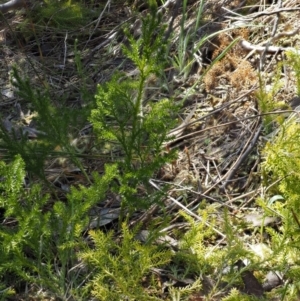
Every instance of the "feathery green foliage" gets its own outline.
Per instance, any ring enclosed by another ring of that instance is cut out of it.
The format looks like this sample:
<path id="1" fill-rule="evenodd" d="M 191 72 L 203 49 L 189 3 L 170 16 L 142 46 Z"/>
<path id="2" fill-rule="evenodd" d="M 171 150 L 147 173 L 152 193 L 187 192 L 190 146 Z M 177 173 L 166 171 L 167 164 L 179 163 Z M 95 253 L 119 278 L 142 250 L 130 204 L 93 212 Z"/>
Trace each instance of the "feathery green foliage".
<path id="1" fill-rule="evenodd" d="M 30 102 L 34 112 L 36 113 L 35 122 L 35 127 L 38 138 L 33 140 L 28 139 L 28 133 L 22 130 L 22 126 L 18 131 L 13 128 L 10 133 L 2 123 L 0 125 L 0 146 L 5 149 L 6 155 L 10 159 L 19 154 L 25 162 L 26 169 L 30 172 L 35 174 L 44 179 L 44 169 L 45 161 L 49 158 L 56 156 L 68 157 L 77 166 L 85 173 L 78 158 L 78 150 L 75 146 L 71 144 L 73 134 L 75 135 L 79 128 L 86 122 L 87 116 L 87 108 L 70 108 L 66 106 L 63 100 L 54 106 L 48 91 L 42 92 L 33 88 L 28 79 L 22 80 L 16 68 L 13 71 L 14 84 L 17 89 L 19 95 L 26 101 Z"/>
<path id="2" fill-rule="evenodd" d="M 222 297 L 222 301 L 250 301 L 261 300 L 261 299 L 253 297 L 254 296 L 248 296 L 243 294 L 239 291 L 236 289 L 232 289 L 227 297 L 223 298 Z"/>
<path id="3" fill-rule="evenodd" d="M 185 219 L 189 222 L 190 228 L 184 235 L 180 242 L 179 249 L 174 256 L 172 262 L 172 270 L 178 279 L 185 279 L 197 275 L 198 279 L 203 279 L 208 276 L 211 281 L 211 287 L 202 287 L 207 290 L 206 298 L 211 301 L 217 295 L 227 296 L 219 300 L 257 300 L 257 298 L 250 296 L 244 296 L 237 290 L 232 290 L 229 294 L 229 290 L 236 286 L 241 287 L 243 284 L 241 274 L 247 270 L 261 270 L 274 255 L 272 253 L 268 258 L 260 259 L 243 245 L 237 234 L 240 229 L 234 226 L 226 211 L 224 212 L 222 224 L 224 228 L 223 231 L 226 236 L 227 245 L 220 247 L 215 246 L 214 244 L 210 245 L 209 241 L 214 239 L 213 227 L 220 222 L 217 218 L 212 218 L 213 215 L 220 214 L 215 206 L 209 206 L 198 211 L 198 215 L 201 216 L 201 221 L 195 221 L 190 217 L 184 213 L 182 213 Z M 245 268 L 239 270 L 236 263 L 241 260 L 247 260 L 248 264 Z M 209 220 L 210 226 L 205 223 Z M 184 265 L 184 269 L 180 268 Z"/>
<path id="4" fill-rule="evenodd" d="M 121 299 L 132 300 L 162 300 L 154 296 L 157 292 L 158 283 L 153 279 L 147 278 L 151 268 L 162 266 L 170 262 L 171 256 L 171 251 L 162 250 L 160 246 L 155 246 L 152 239 L 142 244 L 134 238 L 138 229 L 130 231 L 124 222 L 122 225 L 122 241 L 118 242 L 114 239 L 112 231 L 106 234 L 100 231 L 89 231 L 94 245 L 94 249 L 89 249 L 80 255 L 83 259 L 93 270 L 93 277 L 86 287 L 96 297 L 100 300 L 113 300 L 117 301 Z"/>
<path id="5" fill-rule="evenodd" d="M 44 0 L 44 4 L 34 10 L 34 14 L 35 24 L 39 25 L 43 24 L 47 24 L 48 26 L 62 30 L 74 30 L 74 23 L 78 26 L 86 24 L 86 20 L 91 19 L 91 17 L 96 16 L 95 12 L 91 12 L 93 11 L 85 6 L 83 1 L 77 0 L 62 0 L 64 1 L 56 0 Z"/>
<path id="6" fill-rule="evenodd" d="M 171 99 L 163 99 L 158 102 L 154 102 L 146 98 L 145 95 L 151 76 L 160 77 L 167 57 L 166 44 L 164 37 L 164 27 L 160 26 L 161 16 L 154 11 L 142 20 L 142 36 L 137 40 L 125 30 L 130 46 L 123 48 L 123 52 L 136 66 L 138 74 L 136 79 L 126 77 L 122 74 L 115 74 L 109 82 L 98 87 L 96 96 L 97 108 L 93 110 L 90 119 L 100 142 L 112 144 L 121 153 L 119 163 L 120 171 L 118 192 L 122 197 L 122 205 L 132 209 L 139 207 L 148 207 L 152 204 L 158 202 L 161 194 L 146 189 L 146 196 L 138 195 L 138 186 L 143 184 L 146 188 L 150 178 L 165 162 L 169 162 L 173 157 L 174 153 L 162 154 L 163 143 L 169 139 L 167 135 L 169 130 L 173 128 L 177 109 Z"/>
<path id="7" fill-rule="evenodd" d="M 181 301 L 190 300 L 191 295 L 195 292 L 199 291 L 201 288 L 201 283 L 200 279 L 198 279 L 195 281 L 190 285 L 188 285 L 184 287 L 177 287 L 179 288 L 174 287 L 170 287 L 169 290 L 170 297 L 172 301 Z"/>
<path id="8" fill-rule="evenodd" d="M 268 230 L 271 236 L 271 247 L 273 254 L 273 263 L 277 265 L 277 270 L 283 272 L 293 282 L 278 290 L 278 294 L 285 296 L 283 300 L 292 300 L 297 297 L 298 292 L 300 271 L 297 266 L 300 253 L 299 235 L 300 223 L 300 203 L 299 199 L 300 191 L 299 183 L 300 177 L 300 128 L 298 114 L 293 113 L 282 123 L 277 135 L 270 140 L 266 145 L 263 152 L 264 156 L 263 170 L 264 184 L 268 188 L 266 200 L 259 200 L 258 203 L 263 207 L 265 211 L 280 218 L 282 222 L 279 233 L 272 229 Z M 297 85 L 297 90 L 299 90 L 298 84 L 299 80 L 300 72 L 299 56 L 294 53 L 289 53 L 287 64 L 295 70 Z"/>
<path id="9" fill-rule="evenodd" d="M 69 194 L 67 202 L 56 202 L 51 210 L 47 209 L 49 196 L 43 195 L 38 185 L 24 190 L 24 161 L 18 156 L 9 166 L 1 162 L 0 169 L 0 174 L 3 180 L 0 184 L 1 193 L 0 198 L 0 207 L 4 209 L 6 219 L 10 219 L 14 226 L 6 223 L 2 224 L 0 228 L 1 253 L 0 260 L 0 277 L 7 283 L 14 283 L 17 288 L 20 280 L 37 285 L 43 290 L 60 297 L 75 296 L 79 294 L 78 289 L 83 279 L 73 267 L 77 265 L 78 261 L 77 252 L 85 245 L 82 234 L 88 224 L 87 211 L 103 197 L 116 170 L 113 165 L 107 168 L 105 175 L 101 178 L 94 174 L 94 185 L 89 188 L 81 187 L 77 189 L 73 188 Z M 14 280 L 4 278 L 9 273 Z"/>

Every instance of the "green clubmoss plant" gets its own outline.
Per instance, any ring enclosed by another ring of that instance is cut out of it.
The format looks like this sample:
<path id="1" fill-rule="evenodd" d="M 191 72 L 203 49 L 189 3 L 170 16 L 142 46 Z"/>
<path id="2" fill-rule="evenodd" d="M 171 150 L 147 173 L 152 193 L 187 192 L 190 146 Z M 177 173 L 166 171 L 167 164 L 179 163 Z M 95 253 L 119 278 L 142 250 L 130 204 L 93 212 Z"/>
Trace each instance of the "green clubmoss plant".
<path id="1" fill-rule="evenodd" d="M 136 239 L 137 229 L 131 231 L 124 222 L 122 225 L 122 237 L 121 241 L 117 241 L 113 236 L 113 232 L 105 233 L 98 231 L 90 231 L 90 235 L 94 245 L 94 248 L 81 253 L 82 258 L 93 270 L 93 277 L 86 287 L 98 300 L 110 300 L 115 301 L 122 300 L 162 300 L 156 296 L 159 294 L 157 281 L 150 275 L 150 269 L 160 267 L 168 264 L 171 259 L 171 252 L 155 245 L 153 239 L 148 240 L 144 245 Z"/>
<path id="2" fill-rule="evenodd" d="M 93 110 L 90 118 L 100 143 L 110 143 L 115 151 L 119 152 L 119 160 L 116 156 L 120 170 L 118 180 L 120 185 L 117 189 L 122 198 L 122 206 L 133 209 L 139 207 L 148 207 L 152 204 L 159 201 L 160 195 L 151 190 L 148 184 L 149 179 L 165 163 L 175 157 L 173 152 L 162 154 L 163 145 L 168 139 L 168 133 L 175 125 L 176 113 L 178 109 L 171 99 L 162 99 L 156 102 L 146 98 L 145 92 L 152 77 L 160 78 L 167 60 L 167 43 L 164 39 L 165 27 L 161 25 L 161 15 L 157 14 L 155 6 L 151 6 L 151 13 L 142 20 L 142 34 L 137 40 L 125 30 L 129 43 L 128 47 L 123 46 L 123 52 L 134 64 L 138 72 L 137 78 L 130 78 L 123 74 L 116 73 L 108 83 L 99 86 L 96 95 L 97 108 Z M 145 191 L 140 195 L 138 191 Z"/>
<path id="3" fill-rule="evenodd" d="M 18 127 L 13 127 L 9 132 L 2 122 L 0 125 L 0 145 L 5 151 L 6 157 L 11 159 L 16 155 L 20 155 L 25 162 L 26 169 L 32 173 L 37 175 L 41 178 L 45 179 L 44 173 L 45 163 L 47 159 L 62 157 L 68 157 L 74 164 L 80 168 L 83 173 L 88 178 L 79 158 L 81 154 L 76 147 L 71 143 L 73 135 L 78 135 L 78 130 L 86 124 L 87 107 L 79 108 L 69 108 L 62 99 L 61 102 L 54 102 L 51 98 L 49 91 L 41 91 L 34 88 L 28 79 L 22 79 L 16 68 L 13 71 L 14 85 L 20 97 L 28 103 L 35 113 L 34 122 L 35 124 L 33 130 L 37 137 L 36 139 L 28 139 L 28 134 L 22 126 Z"/>
<path id="4" fill-rule="evenodd" d="M 34 19 L 34 24 L 39 25 L 46 25 L 51 28 L 55 29 L 64 30 L 74 30 L 74 25 L 78 26 L 86 24 L 87 20 L 91 20 L 91 18 L 96 16 L 95 12 L 84 4 L 84 1 L 76 0 L 62 0 L 64 1 L 56 0 L 44 0 L 43 4 L 35 8 L 33 17 Z M 94 12 L 94 14 L 91 13 Z"/>
<path id="5" fill-rule="evenodd" d="M 271 236 L 271 247 L 277 268 L 281 272 L 291 281 L 277 290 L 277 294 L 284 300 L 294 300 L 298 298 L 300 282 L 299 281 L 300 271 L 298 264 L 300 253 L 299 232 L 300 234 L 300 188 L 299 184 L 300 178 L 300 127 L 298 113 L 292 113 L 281 125 L 276 135 L 271 138 L 267 143 L 263 152 L 264 159 L 262 172 L 264 183 L 265 192 L 264 197 L 258 200 L 259 203 L 268 215 L 273 215 L 280 219 L 281 223 L 278 232 L 271 228 L 267 230 Z M 299 93 L 300 71 L 299 57 L 294 53 L 289 53 L 287 62 L 290 67 L 294 68 L 295 72 L 297 87 L 297 93 Z"/>
<path id="6" fill-rule="evenodd" d="M 174 256 L 172 261 L 173 265 L 173 270 L 177 268 L 176 279 L 185 279 L 192 276 L 199 280 L 202 287 L 206 293 L 205 300 L 213 300 L 217 296 L 222 300 L 239 300 L 235 296 L 228 293 L 232 288 L 237 286 L 242 287 L 241 273 L 245 270 L 259 270 L 263 265 L 262 261 L 246 248 L 243 242 L 239 239 L 237 234 L 239 230 L 238 227 L 234 226 L 227 212 L 220 213 L 215 206 L 206 206 L 206 208 L 198 211 L 198 215 L 203 219 L 200 221 L 194 221 L 193 218 L 183 213 L 184 218 L 189 222 L 190 228 L 184 235 L 180 241 L 179 249 Z M 215 232 L 212 230 L 221 222 L 214 216 L 222 214 L 223 218 L 221 223 L 223 231 L 226 236 L 226 246 L 219 247 L 214 244 L 208 243 L 214 239 Z M 246 268 L 239 271 L 236 266 L 237 262 L 246 259 L 249 263 Z M 211 279 L 209 287 L 204 287 L 206 283 L 202 280 L 206 278 Z M 255 300 L 257 299 L 245 296 L 245 300 Z M 210 222 L 211 226 L 207 226 L 206 220 Z M 226 296 L 224 299 L 219 296 Z"/>
<path id="7" fill-rule="evenodd" d="M 262 299 L 258 298 L 257 298 L 253 296 L 246 295 L 242 293 L 238 290 L 234 288 L 234 289 L 231 290 L 229 295 L 227 297 L 223 298 L 222 297 L 222 301 L 258 301 Z"/>
<path id="8" fill-rule="evenodd" d="M 88 225 L 88 212 L 104 195 L 116 171 L 114 166 L 107 167 L 104 177 L 94 176 L 94 183 L 90 188 L 79 187 L 78 189 L 72 188 L 66 202 L 57 201 L 53 206 L 49 201 L 49 196 L 42 193 L 41 187 L 36 185 L 26 188 L 24 186 L 25 169 L 23 160 L 18 155 L 13 163 L 7 164 L 0 162 L 0 174 L 1 178 L 0 187 L 0 207 L 5 212 L 0 227 L 0 243 L 1 247 L 0 266 L 0 278 L 7 288 L 14 287 L 16 292 L 24 282 L 37 288 L 37 291 L 48 294 L 58 299 L 68 300 L 72 298 L 82 297 L 83 290 L 79 290 L 88 277 L 75 268 L 79 263 L 77 254 L 85 245 L 83 234 Z"/>

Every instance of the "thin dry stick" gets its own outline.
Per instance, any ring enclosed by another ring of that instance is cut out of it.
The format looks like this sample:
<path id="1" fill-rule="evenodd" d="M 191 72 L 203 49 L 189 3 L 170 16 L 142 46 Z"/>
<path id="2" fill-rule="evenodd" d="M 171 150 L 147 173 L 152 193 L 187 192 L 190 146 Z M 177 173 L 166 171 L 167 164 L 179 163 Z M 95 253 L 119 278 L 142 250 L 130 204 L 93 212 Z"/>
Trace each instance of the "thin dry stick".
<path id="1" fill-rule="evenodd" d="M 243 17 L 231 17 L 233 16 L 227 17 L 226 15 L 226 18 L 235 19 L 233 20 L 242 21 L 253 21 L 253 19 L 261 17 L 261 16 L 270 15 L 276 14 L 284 12 L 289 12 L 296 11 L 300 10 L 300 7 L 293 7 L 289 8 L 284 8 L 278 9 L 271 11 L 267 11 L 267 10 L 260 12 L 251 14 L 246 17 L 242 16 Z M 231 11 L 225 8 L 224 9 L 229 11 L 230 13 Z"/>
<path id="2" fill-rule="evenodd" d="M 266 15 L 271 15 L 280 13 L 285 12 L 299 11 L 300 9 L 299 5 L 298 7 L 283 8 L 272 10 L 274 11 L 268 11 L 266 10 L 262 12 L 255 13 L 249 16 L 252 19 L 260 17 Z"/>
<path id="3" fill-rule="evenodd" d="M 208 131 L 210 131 L 217 128 L 230 125 L 239 122 L 252 119 L 259 118 L 268 115 L 274 115 L 279 114 L 292 113 L 296 111 L 294 110 L 282 110 L 280 111 L 276 111 L 265 113 L 255 115 L 236 120 L 222 124 L 207 128 L 197 131 L 187 134 L 178 138 L 179 139 L 173 139 L 175 140 L 171 142 L 173 143 L 177 141 L 189 138 L 196 136 L 201 133 Z M 201 117 L 185 126 L 187 126 L 187 127 L 206 118 L 211 115 L 211 113 Z M 216 113 L 216 111 L 212 112 L 215 113 Z M 218 112 L 220 111 L 219 109 Z"/>
<path id="4" fill-rule="evenodd" d="M 256 194 L 257 192 L 257 190 L 253 190 L 251 191 L 246 193 L 233 198 L 227 201 L 226 204 L 228 204 L 241 199 L 250 195 Z"/>
<path id="5" fill-rule="evenodd" d="M 213 177 L 210 172 L 210 160 L 207 160 L 207 173 L 205 179 L 205 185 L 207 188 L 208 184 L 208 177 L 210 177 L 212 181 L 213 179 Z"/>
<path id="6" fill-rule="evenodd" d="M 192 136 L 196 133 L 198 133 L 206 130 L 206 129 L 196 132 L 194 132 L 185 136 L 180 137 L 182 133 L 187 127 L 192 125 L 213 115 L 221 111 L 235 103 L 247 95 L 253 92 L 256 88 L 252 88 L 251 90 L 247 91 L 247 92 L 236 99 L 225 104 L 214 110 L 206 115 L 199 118 L 198 118 L 192 122 L 189 122 L 193 116 L 197 107 L 195 106 L 191 112 L 190 112 L 181 125 L 172 130 L 168 133 L 167 137 L 175 136 L 179 136 L 171 141 L 166 142 L 164 145 L 166 146 L 175 143 L 175 142 L 184 138 Z M 227 123 L 230 124 L 232 123 Z M 214 127 L 210 128 L 211 129 Z"/>
<path id="7" fill-rule="evenodd" d="M 265 50 L 262 53 L 260 59 L 260 70 L 264 69 L 263 68 L 263 65 L 265 60 L 266 54 L 268 51 L 268 49 L 271 45 L 273 39 L 276 33 L 280 19 L 280 13 L 277 13 L 275 17 L 274 25 L 272 31 L 270 39 L 267 42 L 265 46 Z M 280 8 L 282 4 L 281 1 L 282 0 L 279 0 L 278 3 L 278 7 Z M 278 52 L 274 54 L 276 55 Z"/>
<path id="8" fill-rule="evenodd" d="M 215 183 L 202 194 L 205 195 L 209 192 L 215 187 L 219 184 L 224 180 L 226 179 L 227 175 L 226 173 L 220 180 Z M 258 136 L 257 137 L 258 139 Z"/>
<path id="9" fill-rule="evenodd" d="M 65 36 L 64 43 L 64 57 L 63 62 L 63 66 L 64 68 L 66 64 L 67 54 L 67 45 L 68 33 L 67 31 Z"/>
<path id="10" fill-rule="evenodd" d="M 221 179 L 221 175 L 218 169 L 218 167 L 215 162 L 215 160 L 212 160 L 213 164 L 218 175 L 218 178 Z"/>
<path id="11" fill-rule="evenodd" d="M 220 205 L 225 206 L 230 209 L 233 210 L 235 209 L 226 203 L 214 198 L 207 195 L 205 195 L 202 193 L 189 188 L 181 185 L 179 184 L 172 183 L 171 185 L 179 188 L 182 190 L 188 191 L 196 195 L 215 203 L 219 203 Z M 170 185 L 170 184 L 171 183 L 160 180 L 152 179 L 153 182 L 161 183 L 163 184 Z M 187 208 L 191 206 L 195 202 L 192 202 L 188 204 Z"/>
<path id="12" fill-rule="evenodd" d="M 247 207 L 249 203 L 250 204 L 254 199 L 254 197 L 255 199 L 257 195 L 255 194 L 245 202 L 243 202 L 243 203 L 239 208 L 239 210 L 243 210 L 242 209 Z"/>
<path id="13" fill-rule="evenodd" d="M 245 151 L 241 153 L 241 154 L 237 160 L 233 165 L 233 167 L 226 173 L 225 177 L 226 179 L 222 187 L 224 190 L 228 184 L 231 180 L 237 170 L 247 157 L 250 153 L 254 147 L 257 141 L 260 134 L 262 128 L 262 124 L 260 124 L 258 128 L 254 134 L 248 140 L 244 148 Z"/>
<path id="14" fill-rule="evenodd" d="M 170 141 L 168 141 L 163 145 L 169 145 L 171 144 L 179 138 L 182 134 L 186 128 L 190 123 L 190 121 L 194 114 L 197 108 L 197 104 L 196 103 L 194 107 L 192 110 L 185 119 L 180 126 L 179 126 L 174 129 L 173 129 L 168 133 L 167 138 L 169 138 L 174 136 L 177 137 Z"/>
<path id="15" fill-rule="evenodd" d="M 100 15 L 97 20 L 97 22 L 91 34 L 90 35 L 88 40 L 85 45 L 84 50 L 90 41 L 91 39 L 91 38 L 95 31 L 98 27 L 102 18 L 103 15 L 106 10 L 110 5 L 111 4 L 111 0 L 108 0 L 105 5 L 104 9 L 102 10 Z"/>
<path id="16" fill-rule="evenodd" d="M 245 49 L 245 50 L 258 52 L 261 53 L 265 52 L 266 51 L 268 53 L 276 53 L 283 52 L 291 50 L 293 51 L 297 51 L 295 48 L 291 47 L 286 47 L 269 46 L 266 50 L 266 46 L 264 46 L 254 45 L 249 42 L 245 40 L 241 40 L 239 45 Z"/>
<path id="17" fill-rule="evenodd" d="M 214 227 L 209 223 L 205 221 L 200 217 L 179 202 L 177 200 L 170 196 L 168 196 L 175 204 L 181 208 L 187 213 L 191 216 L 195 218 L 199 221 L 203 222 L 212 229 L 223 238 L 226 238 L 226 235 L 225 235 L 217 229 Z M 151 180 L 150 179 L 149 183 L 158 190 L 161 191 L 161 189 Z"/>

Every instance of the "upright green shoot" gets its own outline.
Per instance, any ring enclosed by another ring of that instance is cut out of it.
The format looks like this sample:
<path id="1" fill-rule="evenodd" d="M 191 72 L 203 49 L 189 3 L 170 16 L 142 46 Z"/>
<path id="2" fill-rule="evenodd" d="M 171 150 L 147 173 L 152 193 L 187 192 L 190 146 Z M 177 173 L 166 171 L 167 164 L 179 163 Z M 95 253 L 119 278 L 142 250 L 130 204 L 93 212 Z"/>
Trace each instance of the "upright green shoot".
<path id="1" fill-rule="evenodd" d="M 90 118 L 99 140 L 103 142 L 108 142 L 115 145 L 115 149 L 120 151 L 120 159 L 118 163 L 120 168 L 119 180 L 120 186 L 118 190 L 123 200 L 123 207 L 126 203 L 128 208 L 147 207 L 158 201 L 154 193 L 142 197 L 137 194 L 139 185 L 148 185 L 149 178 L 165 163 L 173 157 L 173 153 L 162 155 L 162 147 L 167 138 L 168 131 L 174 126 L 177 108 L 170 99 L 162 99 L 157 102 L 147 99 L 145 93 L 152 75 L 159 79 L 162 74 L 167 58 L 167 43 L 164 39 L 165 27 L 161 27 L 161 15 L 156 13 L 156 8 L 152 7 L 150 14 L 142 20 L 142 36 L 137 40 L 125 30 L 129 43 L 129 47 L 123 47 L 123 52 L 136 66 L 138 73 L 137 78 L 129 78 L 117 72 L 109 82 L 98 87 L 96 96 L 97 108 L 93 110 Z"/>

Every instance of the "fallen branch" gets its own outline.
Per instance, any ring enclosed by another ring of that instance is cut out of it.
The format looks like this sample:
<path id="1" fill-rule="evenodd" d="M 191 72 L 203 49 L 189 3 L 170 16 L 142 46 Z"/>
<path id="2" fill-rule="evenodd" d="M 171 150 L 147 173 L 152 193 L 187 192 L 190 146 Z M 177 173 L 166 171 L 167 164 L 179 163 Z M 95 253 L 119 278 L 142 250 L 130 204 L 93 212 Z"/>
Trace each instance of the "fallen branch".
<path id="1" fill-rule="evenodd" d="M 0 11 L 2 14 L 6 13 L 11 10 L 15 10 L 19 8 L 24 7 L 26 5 L 26 1 L 24 0 L 12 0 L 0 5 Z"/>
<path id="2" fill-rule="evenodd" d="M 254 45 L 247 41 L 243 40 L 240 41 L 240 46 L 242 46 L 245 50 L 252 51 L 261 52 L 261 53 L 265 51 L 268 53 L 277 53 L 287 51 L 289 50 L 296 51 L 295 48 L 290 47 L 286 47 L 268 46 L 258 46 Z"/>

